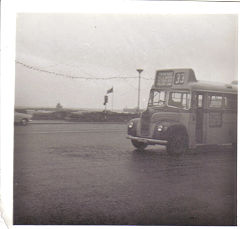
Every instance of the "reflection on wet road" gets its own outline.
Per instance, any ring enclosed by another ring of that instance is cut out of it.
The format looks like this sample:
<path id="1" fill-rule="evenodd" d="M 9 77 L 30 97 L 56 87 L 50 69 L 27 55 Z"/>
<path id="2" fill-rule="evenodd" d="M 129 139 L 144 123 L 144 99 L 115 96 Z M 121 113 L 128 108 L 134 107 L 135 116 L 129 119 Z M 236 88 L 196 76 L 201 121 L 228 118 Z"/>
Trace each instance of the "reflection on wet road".
<path id="1" fill-rule="evenodd" d="M 230 149 L 216 148 L 210 151 L 200 150 L 179 156 L 169 155 L 165 152 L 165 148 L 161 146 L 152 146 L 141 152 L 135 150 L 126 137 L 126 126 L 121 124 L 91 124 L 45 125 L 30 125 L 26 127 L 17 126 L 15 130 L 14 209 L 14 224 L 83 224 L 100 225 L 104 224 L 119 225 L 236 225 L 236 154 Z"/>

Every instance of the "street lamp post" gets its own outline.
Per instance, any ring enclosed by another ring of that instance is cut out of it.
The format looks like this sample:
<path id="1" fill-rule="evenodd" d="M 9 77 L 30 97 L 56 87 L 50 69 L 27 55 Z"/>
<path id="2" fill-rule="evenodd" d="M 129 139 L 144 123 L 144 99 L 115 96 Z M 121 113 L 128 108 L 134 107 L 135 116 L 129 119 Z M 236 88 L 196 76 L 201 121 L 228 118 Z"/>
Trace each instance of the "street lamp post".
<path id="1" fill-rule="evenodd" d="M 141 77 L 141 72 L 144 70 L 142 69 L 137 69 L 138 74 L 139 73 L 138 88 L 138 99 L 137 110 L 139 114 L 140 111 L 140 91 Z"/>

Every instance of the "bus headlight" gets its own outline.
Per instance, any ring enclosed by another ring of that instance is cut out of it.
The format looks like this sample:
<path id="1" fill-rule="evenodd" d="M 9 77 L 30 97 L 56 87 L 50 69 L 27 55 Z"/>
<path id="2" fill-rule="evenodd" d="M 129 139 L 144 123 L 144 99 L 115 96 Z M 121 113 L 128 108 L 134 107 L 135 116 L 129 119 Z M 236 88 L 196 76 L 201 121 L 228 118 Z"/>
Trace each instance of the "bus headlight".
<path id="1" fill-rule="evenodd" d="M 134 121 L 130 121 L 128 125 L 128 128 L 131 128 L 129 129 L 133 128 L 134 123 L 132 122 Z"/>
<path id="2" fill-rule="evenodd" d="M 157 131 L 161 132 L 163 129 L 164 128 L 163 125 L 158 125 L 157 130 Z"/>
<path id="3" fill-rule="evenodd" d="M 157 127 L 157 131 L 160 132 L 167 130 L 168 127 L 167 126 L 159 125 Z"/>

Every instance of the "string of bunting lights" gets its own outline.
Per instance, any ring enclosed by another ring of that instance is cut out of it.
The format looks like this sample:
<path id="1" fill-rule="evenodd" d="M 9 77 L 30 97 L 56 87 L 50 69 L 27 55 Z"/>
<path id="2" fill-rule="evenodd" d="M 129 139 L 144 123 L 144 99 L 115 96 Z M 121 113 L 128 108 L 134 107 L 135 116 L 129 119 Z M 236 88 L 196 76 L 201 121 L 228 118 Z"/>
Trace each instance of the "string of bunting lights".
<path id="1" fill-rule="evenodd" d="M 32 70 L 44 73 L 51 74 L 56 76 L 60 76 L 73 79 L 77 79 L 92 80 L 105 80 L 120 79 L 124 79 L 122 80 L 129 79 L 134 79 L 139 77 L 135 76 L 129 76 L 125 77 L 121 76 L 111 77 L 93 77 L 75 76 L 71 75 L 62 73 L 58 73 L 54 71 L 45 70 L 37 67 L 32 66 L 16 60 L 15 62 L 20 65 L 31 70 Z M 143 79 L 148 80 L 153 80 L 144 77 L 140 77 Z"/>

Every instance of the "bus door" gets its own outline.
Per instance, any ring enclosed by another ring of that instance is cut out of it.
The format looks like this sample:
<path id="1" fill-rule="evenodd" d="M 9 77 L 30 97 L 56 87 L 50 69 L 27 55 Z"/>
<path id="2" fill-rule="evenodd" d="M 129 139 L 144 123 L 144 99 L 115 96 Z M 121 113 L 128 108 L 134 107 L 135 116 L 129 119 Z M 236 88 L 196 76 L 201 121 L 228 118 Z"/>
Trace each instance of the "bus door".
<path id="1" fill-rule="evenodd" d="M 196 133 L 195 132 L 196 137 L 196 143 L 203 143 L 203 135 L 204 117 L 204 94 L 199 92 L 197 92 L 196 97 L 196 129 L 195 127 Z"/>

